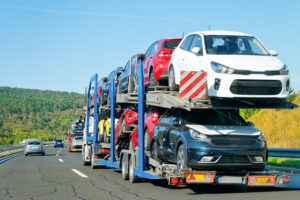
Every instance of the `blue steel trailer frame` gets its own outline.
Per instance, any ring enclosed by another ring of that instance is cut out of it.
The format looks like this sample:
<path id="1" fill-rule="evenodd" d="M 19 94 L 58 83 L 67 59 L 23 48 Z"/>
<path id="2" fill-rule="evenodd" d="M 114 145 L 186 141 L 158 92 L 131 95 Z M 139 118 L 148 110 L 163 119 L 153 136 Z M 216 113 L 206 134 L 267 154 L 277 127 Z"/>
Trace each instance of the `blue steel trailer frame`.
<path id="1" fill-rule="evenodd" d="M 145 105 L 145 96 L 144 81 L 143 64 L 142 60 L 139 61 L 138 70 L 138 168 L 134 168 L 134 174 L 141 178 L 154 179 L 161 179 L 161 177 L 160 176 L 151 174 L 146 172 L 146 167 L 144 151 L 144 125 Z"/>
<path id="2" fill-rule="evenodd" d="M 86 131 L 86 141 L 92 141 L 93 143 L 93 148 L 95 145 L 95 143 L 98 143 L 98 139 L 97 135 L 98 131 L 97 120 L 98 115 L 97 114 L 97 96 L 98 78 L 98 74 L 94 74 L 91 78 L 89 84 L 87 96 L 87 114 L 86 112 L 87 117 L 86 122 L 87 126 Z M 89 134 L 89 130 L 90 106 L 90 94 L 91 86 L 93 82 L 95 82 L 94 93 L 94 121 L 93 134 L 92 138 Z"/>
<path id="3" fill-rule="evenodd" d="M 115 146 L 114 145 L 115 127 L 115 100 L 116 102 L 115 93 L 115 81 L 113 78 L 111 81 L 110 95 L 111 103 L 110 115 L 111 113 L 111 122 L 110 139 L 110 160 L 105 160 L 101 159 L 99 160 L 99 164 L 104 165 L 108 167 L 115 168 L 119 168 L 119 166 L 120 166 L 118 162 L 116 162 L 114 151 Z"/>
<path id="4" fill-rule="evenodd" d="M 145 96 L 144 81 L 143 66 L 143 62 L 140 60 L 138 67 L 138 124 L 138 168 L 134 168 L 134 174 L 141 178 L 154 179 L 161 179 L 161 177 L 156 175 L 151 174 L 146 172 L 146 166 L 144 154 L 144 124 L 145 102 Z M 99 159 L 99 164 L 102 165 L 113 168 L 120 168 L 120 163 L 116 161 L 114 152 L 115 145 L 114 147 L 115 127 L 115 119 L 116 97 L 115 81 L 114 78 L 111 82 L 110 94 L 111 104 L 110 110 L 111 112 L 111 129 L 110 138 L 111 136 L 110 143 L 110 160 Z M 97 103 L 94 103 L 94 108 L 95 110 L 94 115 L 96 114 L 97 108 Z M 98 130 L 94 123 L 94 131 Z M 95 94 L 95 98 L 98 96 Z M 96 117 L 93 118 L 96 119 Z"/>

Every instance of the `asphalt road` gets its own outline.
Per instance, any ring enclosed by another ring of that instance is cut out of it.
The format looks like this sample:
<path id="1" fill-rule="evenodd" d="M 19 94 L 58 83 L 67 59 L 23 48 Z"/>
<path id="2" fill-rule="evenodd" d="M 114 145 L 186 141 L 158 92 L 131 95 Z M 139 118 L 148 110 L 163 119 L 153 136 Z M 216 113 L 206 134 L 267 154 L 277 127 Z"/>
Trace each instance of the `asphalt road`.
<path id="1" fill-rule="evenodd" d="M 168 186 L 166 181 L 148 181 L 132 184 L 121 179 L 121 174 L 119 170 L 103 168 L 97 169 L 91 169 L 91 167 L 83 167 L 81 161 L 81 153 L 76 152 L 72 153 L 67 152 L 66 149 L 55 149 L 51 147 L 47 147 L 46 152 L 46 156 L 31 156 L 25 157 L 23 154 L 0 164 L 0 200 L 13 199 L 25 200 L 29 199 L 62 200 L 77 199 L 81 200 L 90 199 L 103 199 L 107 200 L 114 199 L 119 200 L 124 199 L 129 200 L 142 199 L 155 200 L 153 199 L 166 200 L 176 200 L 174 199 L 187 200 L 191 199 L 204 200 L 208 199 L 217 200 L 224 200 L 228 199 L 233 200 L 252 200 L 256 199 L 273 200 L 296 200 L 300 199 L 300 190 L 281 188 L 253 188 L 241 186 L 231 186 L 197 185 L 192 186 L 174 187 Z M 300 176 L 295 178 L 299 180 Z"/>

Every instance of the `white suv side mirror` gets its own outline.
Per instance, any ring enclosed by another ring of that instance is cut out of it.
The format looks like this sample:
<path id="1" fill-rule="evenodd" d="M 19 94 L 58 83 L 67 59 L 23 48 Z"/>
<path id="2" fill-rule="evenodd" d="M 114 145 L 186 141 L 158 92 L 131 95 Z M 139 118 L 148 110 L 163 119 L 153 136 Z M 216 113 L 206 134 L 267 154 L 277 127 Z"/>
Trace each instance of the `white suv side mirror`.
<path id="1" fill-rule="evenodd" d="M 201 51 L 199 47 L 194 47 L 191 49 L 191 53 L 192 52 L 196 54 L 201 54 Z"/>
<path id="2" fill-rule="evenodd" d="M 278 56 L 278 53 L 274 50 L 270 50 L 269 52 L 271 56 Z"/>

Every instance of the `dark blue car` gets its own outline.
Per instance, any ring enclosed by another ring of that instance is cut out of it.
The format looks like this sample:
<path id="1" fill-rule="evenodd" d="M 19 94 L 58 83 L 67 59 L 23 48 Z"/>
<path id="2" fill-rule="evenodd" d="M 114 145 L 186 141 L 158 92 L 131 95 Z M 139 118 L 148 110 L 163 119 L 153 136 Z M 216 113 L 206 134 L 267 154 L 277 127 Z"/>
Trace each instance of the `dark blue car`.
<path id="1" fill-rule="evenodd" d="M 154 128 L 151 144 L 151 154 L 153 158 L 161 162 L 167 162 L 177 164 L 178 170 L 183 170 L 188 168 L 197 169 L 209 169 L 234 170 L 238 169 L 249 170 L 262 170 L 267 163 L 267 144 L 263 134 L 259 129 L 253 128 L 254 124 L 249 122 L 245 122 L 241 116 L 234 110 L 223 110 L 207 109 L 187 111 L 180 109 L 171 109 L 166 111 Z"/>
<path id="2" fill-rule="evenodd" d="M 63 140 L 59 139 L 57 139 L 56 141 L 55 139 L 54 148 L 59 147 L 64 147 Z"/>

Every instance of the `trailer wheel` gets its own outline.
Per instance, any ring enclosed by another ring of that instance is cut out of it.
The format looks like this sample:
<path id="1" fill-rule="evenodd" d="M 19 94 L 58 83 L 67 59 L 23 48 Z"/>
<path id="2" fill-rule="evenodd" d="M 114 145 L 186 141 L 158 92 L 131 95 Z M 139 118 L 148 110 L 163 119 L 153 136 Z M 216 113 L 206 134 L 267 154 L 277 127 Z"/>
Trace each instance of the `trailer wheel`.
<path id="1" fill-rule="evenodd" d="M 82 149 L 82 156 L 83 166 L 87 166 L 91 163 L 87 161 L 86 162 L 85 156 L 86 158 L 85 153 L 85 145 Z"/>
<path id="2" fill-rule="evenodd" d="M 138 182 L 139 178 L 134 174 L 134 165 L 132 157 L 130 157 L 129 160 L 129 181 L 132 183 L 134 183 Z"/>
<path id="3" fill-rule="evenodd" d="M 94 157 L 93 146 L 91 149 L 91 158 L 90 156 L 91 162 L 91 168 L 94 169 L 96 168 L 96 166 L 94 162 Z"/>
<path id="4" fill-rule="evenodd" d="M 128 159 L 124 159 L 124 158 L 123 156 L 122 163 L 122 179 L 124 180 L 128 180 L 129 178 L 129 172 L 128 163 Z"/>
<path id="5" fill-rule="evenodd" d="M 186 158 L 184 150 L 184 146 L 185 145 L 181 144 L 178 149 L 177 152 L 177 168 L 179 171 L 183 171 L 186 167 Z"/>

